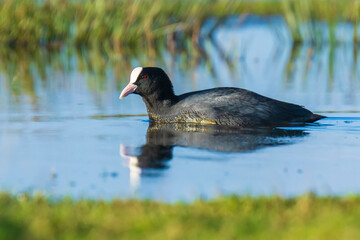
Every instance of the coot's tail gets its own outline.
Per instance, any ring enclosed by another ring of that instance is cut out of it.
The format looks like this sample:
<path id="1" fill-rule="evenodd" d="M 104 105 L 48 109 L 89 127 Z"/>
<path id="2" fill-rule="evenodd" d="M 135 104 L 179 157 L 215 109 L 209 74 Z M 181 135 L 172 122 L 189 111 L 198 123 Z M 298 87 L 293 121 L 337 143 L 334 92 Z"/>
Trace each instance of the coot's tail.
<path id="1" fill-rule="evenodd" d="M 321 115 L 317 114 L 313 114 L 309 120 L 306 122 L 311 123 L 317 121 L 321 119 L 326 118 L 326 116 Z"/>

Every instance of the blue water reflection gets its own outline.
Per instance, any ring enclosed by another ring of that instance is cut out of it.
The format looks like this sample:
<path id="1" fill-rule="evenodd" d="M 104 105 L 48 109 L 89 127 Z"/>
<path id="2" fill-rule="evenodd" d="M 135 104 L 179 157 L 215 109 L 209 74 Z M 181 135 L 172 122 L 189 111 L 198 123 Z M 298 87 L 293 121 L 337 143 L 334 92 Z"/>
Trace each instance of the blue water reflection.
<path id="1" fill-rule="evenodd" d="M 241 22 L 234 18 L 219 26 L 211 39 L 203 39 L 201 45 L 207 57 L 196 59 L 181 51 L 174 54 L 164 51 L 155 59 L 149 59 L 145 56 L 134 56 L 128 59 L 105 55 L 95 51 L 74 51 L 65 47 L 58 53 L 52 53 L 42 50 L 31 56 L 18 52 L 3 56 L 0 66 L 0 189 L 15 194 L 41 192 L 55 198 L 66 196 L 111 199 L 115 197 L 126 198 L 134 197 L 155 199 L 167 201 L 192 200 L 200 197 L 211 198 L 221 194 L 238 194 L 295 196 L 310 191 L 320 194 L 341 195 L 360 192 L 359 176 L 360 164 L 358 157 L 360 152 L 360 96 L 359 65 L 357 58 L 358 46 L 346 41 L 338 45 L 324 44 L 320 46 L 309 44 L 294 46 L 291 42 L 288 31 L 281 17 L 266 19 L 253 17 Z M 129 96 L 121 101 L 117 100 L 120 92 L 128 80 L 132 67 L 151 63 L 165 69 L 173 80 L 175 92 L 179 94 L 194 90 L 220 86 L 233 86 L 246 88 L 267 96 L 299 104 L 329 117 L 314 125 L 296 126 L 278 129 L 247 131 L 233 131 L 214 129 L 204 129 L 194 126 L 165 126 L 149 127 L 145 106 L 139 96 Z M 337 31 L 344 34 L 351 31 L 348 25 L 340 25 Z"/>

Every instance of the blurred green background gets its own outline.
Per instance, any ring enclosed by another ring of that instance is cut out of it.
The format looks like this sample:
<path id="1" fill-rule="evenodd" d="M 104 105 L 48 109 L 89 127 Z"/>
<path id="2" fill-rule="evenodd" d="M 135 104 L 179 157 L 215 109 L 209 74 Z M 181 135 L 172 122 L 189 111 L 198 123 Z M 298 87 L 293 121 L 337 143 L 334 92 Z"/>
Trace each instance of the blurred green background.
<path id="1" fill-rule="evenodd" d="M 209 53 L 204 47 L 202 39 L 213 39 L 215 30 L 231 17 L 239 18 L 239 22 L 251 15 L 263 17 L 278 17 L 284 20 L 291 37 L 291 49 L 285 70 L 285 78 L 291 78 L 302 48 L 306 53 L 301 77 L 306 78 L 315 55 L 326 45 L 330 52 L 318 54 L 327 58 L 326 65 L 319 56 L 319 68 L 323 67 L 327 72 L 328 89 L 332 88 L 336 56 L 335 51 L 342 44 L 351 45 L 350 81 L 357 82 L 358 70 L 359 22 L 360 0 L 280 0 L 276 1 L 184 0 L 159 0 L 155 1 L 111 0 L 53 0 L 43 1 L 21 0 L 5 0 L 0 2 L 0 75 L 9 93 L 15 102 L 23 95 L 27 95 L 34 106 L 42 92 L 36 86 L 49 84 L 53 72 L 78 72 L 86 76 L 86 83 L 93 92 L 106 90 L 108 68 L 113 70 L 117 91 L 124 85 L 133 66 L 134 59 L 142 65 L 154 65 L 168 61 L 163 56 L 164 52 L 176 57 L 179 68 L 195 67 L 201 60 L 207 65 L 209 72 L 213 74 Z M 339 197 L 319 198 L 311 194 L 287 200 L 277 197 L 228 197 L 207 202 L 168 204 L 149 201 L 116 200 L 109 202 L 87 200 L 75 201 L 68 199 L 55 201 L 40 197 L 30 198 L 26 195 L 12 196 L 0 194 L 0 239 L 211 239 L 238 239 L 240 235 L 248 239 L 359 239 L 360 197 Z M 344 40 L 336 32 L 338 27 L 345 24 L 349 26 L 351 35 Z M 210 28 L 202 32 L 203 26 L 211 20 Z M 224 57 L 228 67 L 232 67 L 232 61 Z M 275 34 L 279 34 L 277 28 L 269 23 Z M 337 66 L 344 64 L 338 60 Z"/>
<path id="2" fill-rule="evenodd" d="M 357 32 L 359 17 L 360 3 L 356 0 L 337 1 L 333 0 L 295 0 L 259 1 L 199 0 L 195 1 L 185 0 L 162 0 L 152 1 L 114 0 L 110 1 L 100 0 L 71 1 L 63 0 L 36 1 L 26 0 L 10 0 L 1 2 L 0 43 L 7 46 L 33 48 L 40 46 L 55 48 L 69 42 L 77 46 L 100 46 L 108 51 L 125 54 L 132 50 L 145 48 L 151 53 L 168 39 L 177 40 L 182 38 L 189 39 L 196 45 L 201 27 L 207 19 L 214 18 L 219 22 L 232 15 L 251 14 L 262 16 L 269 16 L 278 15 L 284 17 L 289 28 L 294 42 L 310 41 L 314 43 L 319 43 L 321 32 L 315 21 L 321 22 L 325 21 L 328 25 L 328 41 L 333 42 L 337 41 L 334 34 L 335 28 L 338 23 L 348 22 L 354 25 L 353 37 L 355 42 L 359 40 Z"/>
<path id="3" fill-rule="evenodd" d="M 173 57 L 176 53 L 180 59 L 176 62 L 183 68 L 194 67 L 200 61 L 205 61 L 211 73 L 213 71 L 208 51 L 204 50 L 203 39 L 214 39 L 214 32 L 230 17 L 238 17 L 240 22 L 250 15 L 266 17 L 274 16 L 283 18 L 291 36 L 292 51 L 287 66 L 286 73 L 289 77 L 301 46 L 306 45 L 309 57 L 320 50 L 325 44 L 330 48 L 328 68 L 331 82 L 333 73 L 336 47 L 344 41 L 349 42 L 337 36 L 336 30 L 339 25 L 351 24 L 354 65 L 357 64 L 357 55 L 360 2 L 356 0 L 337 1 L 333 0 L 283 0 L 265 1 L 195 0 L 159 0 L 155 1 L 111 0 L 85 0 L 81 1 L 61 0 L 35 1 L 29 0 L 8 0 L 0 2 L 0 70 L 7 80 L 11 93 L 15 96 L 24 93 L 34 97 L 34 78 L 39 77 L 45 79 L 47 66 L 51 66 L 55 70 L 69 71 L 75 66 L 69 63 L 74 55 L 78 63 L 76 71 L 86 74 L 90 85 L 97 90 L 105 87 L 107 68 L 113 69 L 117 81 L 126 81 L 132 68 L 131 62 L 134 58 L 142 65 L 156 65 L 156 62 L 163 61 L 163 52 L 169 52 Z M 208 20 L 212 22 L 207 31 L 201 31 Z M 276 34 L 281 35 L 275 26 L 269 24 Z M 230 68 L 233 63 L 225 58 Z M 38 72 L 38 76 L 34 76 L 34 72 Z"/>

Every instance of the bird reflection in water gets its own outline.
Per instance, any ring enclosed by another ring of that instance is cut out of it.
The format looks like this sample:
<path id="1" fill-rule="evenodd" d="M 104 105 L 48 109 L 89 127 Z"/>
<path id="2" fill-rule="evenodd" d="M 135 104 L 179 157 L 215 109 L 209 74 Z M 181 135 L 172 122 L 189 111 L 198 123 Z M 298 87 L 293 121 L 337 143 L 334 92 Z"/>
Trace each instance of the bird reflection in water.
<path id="1" fill-rule="evenodd" d="M 249 152 L 266 147 L 293 144 L 309 133 L 302 130 L 297 130 L 273 128 L 243 129 L 232 128 L 215 125 L 203 125 L 183 124 L 175 123 L 169 124 L 151 123 L 148 128 L 146 136 L 146 143 L 140 147 L 133 148 L 122 144 L 120 146 L 120 155 L 128 159 L 128 166 L 130 170 L 130 184 L 132 189 L 135 190 L 139 187 L 141 176 L 148 175 L 159 174 L 161 169 L 165 169 L 169 167 L 168 163 L 173 157 L 173 148 L 176 146 L 204 149 L 209 151 L 229 153 L 242 152 Z"/>

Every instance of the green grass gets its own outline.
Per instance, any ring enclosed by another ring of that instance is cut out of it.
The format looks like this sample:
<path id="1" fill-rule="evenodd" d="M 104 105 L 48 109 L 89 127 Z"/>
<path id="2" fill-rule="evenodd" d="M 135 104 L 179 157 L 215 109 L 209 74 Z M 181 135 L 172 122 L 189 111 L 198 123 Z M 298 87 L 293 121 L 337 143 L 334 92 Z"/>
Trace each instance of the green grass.
<path id="1" fill-rule="evenodd" d="M 159 0 L 155 1 L 145 0 L 114 0 L 110 1 L 100 0 L 86 0 L 82 1 L 60 0 L 43 1 L 23 0 L 9 0 L 0 2 L 0 44 L 15 47 L 35 48 L 40 45 L 51 47 L 58 47 L 65 43 L 90 46 L 99 45 L 106 49 L 110 49 L 116 53 L 125 53 L 130 49 L 147 49 L 148 53 L 154 55 L 154 49 L 164 45 L 168 47 L 180 45 L 183 39 L 190 39 L 196 47 L 200 29 L 208 18 L 213 18 L 220 22 L 228 16 L 254 14 L 262 16 L 279 15 L 284 17 L 295 42 L 307 41 L 318 42 L 322 34 L 321 29 L 315 21 L 324 21 L 328 23 L 328 38 L 330 42 L 336 41 L 335 32 L 336 25 L 341 22 L 349 22 L 358 27 L 359 20 L 360 2 L 356 0 L 339 1 L 333 0 L 297 0 L 257 1 L 207 0 Z M 358 42 L 357 31 L 354 27 L 353 39 Z"/>
<path id="2" fill-rule="evenodd" d="M 39 197 L 30 198 L 26 196 L 13 197 L 3 193 L 0 197 L 0 239 L 302 239 L 360 239 L 360 197 L 355 196 L 342 198 L 328 197 L 320 198 L 310 194 L 293 199 L 285 199 L 277 197 L 260 197 L 256 198 L 231 196 L 209 201 L 198 201 L 188 204 L 183 203 L 169 204 L 150 201 L 130 200 L 114 200 L 110 202 L 85 200 L 73 201 L 68 198 L 55 202 Z"/>

